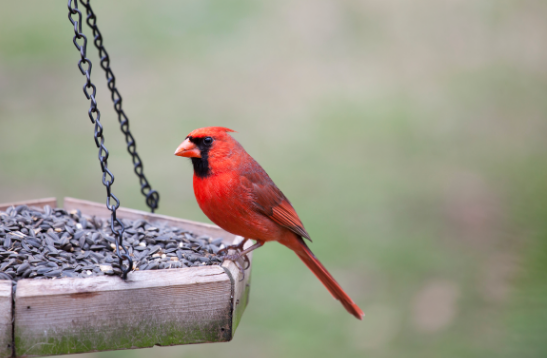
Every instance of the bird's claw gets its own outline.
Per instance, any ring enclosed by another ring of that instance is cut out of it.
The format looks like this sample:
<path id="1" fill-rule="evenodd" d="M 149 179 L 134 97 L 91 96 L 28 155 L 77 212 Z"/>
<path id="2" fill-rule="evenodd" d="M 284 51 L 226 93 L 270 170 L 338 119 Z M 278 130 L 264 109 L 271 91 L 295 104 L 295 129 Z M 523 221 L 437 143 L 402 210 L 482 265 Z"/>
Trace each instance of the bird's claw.
<path id="1" fill-rule="evenodd" d="M 242 281 L 245 277 L 245 270 L 247 270 L 250 266 L 250 261 L 247 255 L 247 254 L 242 255 L 238 253 L 236 253 L 236 254 L 224 256 L 223 260 L 229 260 L 233 262 L 239 270 L 243 277 L 239 280 Z M 246 266 L 241 265 L 239 261 L 240 257 L 244 259 L 244 265 Z"/>
<path id="2" fill-rule="evenodd" d="M 244 256 L 244 262 L 247 264 L 245 268 L 244 266 L 244 270 L 245 270 L 249 269 L 251 264 L 249 259 L 246 253 Z"/>
<path id="3" fill-rule="evenodd" d="M 240 243 L 236 245 L 230 245 L 218 250 L 217 255 L 226 254 L 227 254 L 229 250 L 242 251 L 246 240 L 245 240 Z"/>
<path id="4" fill-rule="evenodd" d="M 226 247 L 225 248 L 218 250 L 216 254 L 218 255 L 227 254 L 228 250 L 232 248 Z"/>

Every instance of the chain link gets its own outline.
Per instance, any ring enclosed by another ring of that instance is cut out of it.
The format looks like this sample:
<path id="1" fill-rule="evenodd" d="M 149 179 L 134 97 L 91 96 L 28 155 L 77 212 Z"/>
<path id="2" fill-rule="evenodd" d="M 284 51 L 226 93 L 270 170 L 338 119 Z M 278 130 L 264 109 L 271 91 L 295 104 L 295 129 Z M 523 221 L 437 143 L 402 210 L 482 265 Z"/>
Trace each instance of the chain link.
<path id="1" fill-rule="evenodd" d="M 113 102 L 114 108 L 118 116 L 118 121 L 122 132 L 125 136 L 128 151 L 132 158 L 135 173 L 139 179 L 141 189 L 141 193 L 146 197 L 146 202 L 152 213 L 158 208 L 159 198 L 159 193 L 152 189 L 143 172 L 143 165 L 140 157 L 136 151 L 136 142 L 129 129 L 129 120 L 122 107 L 122 98 L 115 84 L 116 79 L 110 67 L 110 58 L 103 44 L 103 38 L 96 23 L 97 18 L 92 9 L 90 4 L 90 0 L 80 0 L 80 3 L 85 7 L 87 15 L 86 22 L 92 30 L 94 38 L 94 44 L 98 51 L 100 59 L 100 64 L 105 73 L 107 81 L 107 85 L 111 93 L 111 98 Z"/>
<path id="2" fill-rule="evenodd" d="M 90 100 L 90 107 L 88 111 L 88 115 L 92 123 L 95 124 L 94 133 L 94 139 L 98 149 L 98 157 L 103 174 L 102 179 L 102 183 L 106 187 L 107 195 L 106 206 L 111 212 L 111 229 L 116 241 L 116 252 L 120 262 L 120 266 L 123 273 L 123 278 L 127 278 L 127 273 L 132 269 L 133 263 L 127 248 L 123 246 L 123 234 L 125 229 L 123 224 L 116 216 L 116 211 L 120 205 L 120 200 L 111 192 L 111 187 L 114 182 L 114 176 L 108 168 L 107 163 L 109 153 L 104 144 L 103 127 L 100 121 L 100 114 L 95 97 L 96 93 L 96 86 L 92 83 L 90 78 L 92 67 L 91 61 L 86 58 L 87 42 L 87 38 L 82 32 L 82 14 L 78 7 L 77 0 L 68 0 L 68 17 L 74 28 L 74 33 L 73 42 L 80 54 L 80 59 L 78 62 L 78 66 L 81 72 L 86 78 L 86 82 L 83 87 L 83 91 L 87 99 Z M 124 268 L 123 261 L 128 260 L 128 267 Z M 111 204 L 111 198 L 115 202 Z"/>

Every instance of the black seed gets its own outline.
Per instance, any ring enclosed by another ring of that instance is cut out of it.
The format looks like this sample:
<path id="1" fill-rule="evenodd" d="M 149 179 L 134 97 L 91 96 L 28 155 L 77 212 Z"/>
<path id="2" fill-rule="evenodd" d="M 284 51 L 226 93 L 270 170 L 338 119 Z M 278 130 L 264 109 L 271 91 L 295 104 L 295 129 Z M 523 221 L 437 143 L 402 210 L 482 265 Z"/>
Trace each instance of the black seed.
<path id="1" fill-rule="evenodd" d="M 212 253 L 217 254 L 218 250 L 219 252 L 219 247 L 213 244 L 209 245 L 209 246 Z"/>
<path id="2" fill-rule="evenodd" d="M 154 254 L 160 250 L 160 247 L 158 246 L 152 246 L 154 247 L 150 248 L 149 254 L 150 256 Z"/>
<path id="3" fill-rule="evenodd" d="M 69 252 L 71 251 L 73 247 L 71 247 L 73 246 L 69 243 L 66 244 L 61 247 L 61 249 L 66 251 Z"/>
<path id="4" fill-rule="evenodd" d="M 198 260 L 203 263 L 207 263 L 206 264 L 210 263 L 210 259 L 206 257 L 198 257 Z"/>
<path id="5" fill-rule="evenodd" d="M 17 280 L 21 278 L 42 279 L 56 277 L 87 277 L 106 274 L 121 274 L 119 259 L 113 255 L 111 244 L 116 241 L 110 234 L 109 222 L 83 215 L 78 211 L 74 214 L 67 214 L 65 210 L 48 208 L 43 212 L 22 206 L 8 209 L 5 214 L 0 214 L 0 272 L 3 278 Z M 183 229 L 170 227 L 157 223 L 151 224 L 143 220 L 132 221 L 124 219 L 122 221 L 126 228 L 123 237 L 124 246 L 132 256 L 139 270 L 179 268 L 188 266 L 220 263 L 222 259 L 215 257 L 208 258 L 209 254 L 217 252 L 222 239 L 212 240 L 209 236 L 203 235 L 198 237 L 189 231 Z M 114 269 L 105 272 L 101 271 L 98 264 L 110 263 Z M 138 244 L 143 241 L 147 243 L 147 248 Z M 180 261 L 170 261 L 176 257 Z"/>
<path id="6" fill-rule="evenodd" d="M 72 270 L 63 270 L 61 274 L 62 277 L 77 277 L 77 274 Z"/>
<path id="7" fill-rule="evenodd" d="M 47 246 L 52 246 L 52 248 L 55 244 L 54 240 L 49 236 L 49 235 L 45 237 L 44 241 Z"/>
<path id="8" fill-rule="evenodd" d="M 39 242 L 37 240 L 28 238 L 26 239 L 26 243 L 32 245 L 34 247 L 39 247 L 41 246 Z"/>
<path id="9" fill-rule="evenodd" d="M 56 277 L 60 275 L 62 271 L 60 270 L 54 270 L 52 271 L 51 271 L 44 273 L 44 276 L 49 277 Z"/>
<path id="10" fill-rule="evenodd" d="M 40 268 L 39 268 L 35 271 L 39 274 L 43 274 L 45 273 L 53 270 L 53 268 L 49 267 L 42 267 Z"/>
<path id="11" fill-rule="evenodd" d="M 27 262 L 22 263 L 24 264 L 19 265 L 19 267 L 17 269 L 17 274 L 20 274 L 26 271 L 30 266 L 31 265 Z"/>
<path id="12" fill-rule="evenodd" d="M 224 238 L 219 238 L 217 239 L 213 240 L 212 239 L 211 244 L 218 246 L 222 243 L 223 239 Z"/>
<path id="13" fill-rule="evenodd" d="M 2 272 L 0 272 L 0 280 L 10 280 L 12 279 L 11 276 L 8 275 Z"/>
<path id="14" fill-rule="evenodd" d="M 91 245 L 95 243 L 100 237 L 101 236 L 100 233 L 96 232 L 91 235 L 91 242 L 88 241 L 89 244 Z"/>

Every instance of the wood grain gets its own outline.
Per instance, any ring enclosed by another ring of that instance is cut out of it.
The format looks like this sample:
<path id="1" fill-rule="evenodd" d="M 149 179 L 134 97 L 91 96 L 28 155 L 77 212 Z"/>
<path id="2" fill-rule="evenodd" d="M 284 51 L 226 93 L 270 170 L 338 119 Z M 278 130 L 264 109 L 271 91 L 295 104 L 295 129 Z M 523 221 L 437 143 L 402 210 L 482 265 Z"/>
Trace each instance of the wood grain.
<path id="1" fill-rule="evenodd" d="M 0 280 L 0 358 L 11 357 L 12 353 L 12 285 L 11 281 L 4 280 Z"/>
<path id="2" fill-rule="evenodd" d="M 19 202 L 5 203 L 0 204 L 0 211 L 4 211 L 11 206 L 15 206 L 24 205 L 37 207 L 41 208 L 46 205 L 48 205 L 53 208 L 57 207 L 57 199 L 53 197 L 54 198 L 48 198 L 32 200 L 22 201 Z"/>
<path id="3" fill-rule="evenodd" d="M 116 277 L 67 278 L 52 280 L 19 280 L 15 298 L 15 340 L 17 356 L 36 356 L 148 347 L 155 345 L 167 345 L 227 341 L 231 339 L 231 305 L 232 283 L 220 266 L 204 266 L 193 268 L 131 272 L 126 281 Z"/>

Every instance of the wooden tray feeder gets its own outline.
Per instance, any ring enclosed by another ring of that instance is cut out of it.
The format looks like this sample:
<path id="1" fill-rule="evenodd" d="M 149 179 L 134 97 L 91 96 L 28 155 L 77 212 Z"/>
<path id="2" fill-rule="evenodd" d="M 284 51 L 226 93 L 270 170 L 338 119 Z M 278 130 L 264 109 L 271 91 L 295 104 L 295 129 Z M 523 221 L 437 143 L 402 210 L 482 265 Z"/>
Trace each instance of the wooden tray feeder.
<path id="1" fill-rule="evenodd" d="M 251 266 L 243 274 L 233 261 L 226 261 L 221 265 L 194 267 L 175 269 L 135 271 L 129 273 L 126 280 L 116 276 L 98 276 L 86 278 L 30 279 L 20 279 L 12 290 L 12 281 L 0 280 L 0 358 L 11 357 L 29 357 L 151 347 L 155 345 L 164 346 L 198 343 L 230 341 L 233 337 L 249 299 Z M 134 210 L 119 208 L 117 212 L 120 218 L 133 220 L 142 219 L 152 223 L 163 223 L 173 227 L 183 228 L 195 233 L 224 238 L 224 245 L 237 243 L 242 239 L 224 231 L 217 226 Z M 63 208 L 68 211 L 78 209 L 84 214 L 106 219 L 110 218 L 110 211 L 102 204 L 65 197 Z M 57 199 L 51 198 L 0 205 L 0 210 L 5 211 L 7 207 L 21 205 L 40 207 L 47 205 L 57 208 Z"/>

